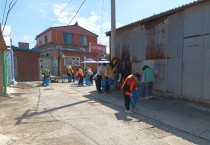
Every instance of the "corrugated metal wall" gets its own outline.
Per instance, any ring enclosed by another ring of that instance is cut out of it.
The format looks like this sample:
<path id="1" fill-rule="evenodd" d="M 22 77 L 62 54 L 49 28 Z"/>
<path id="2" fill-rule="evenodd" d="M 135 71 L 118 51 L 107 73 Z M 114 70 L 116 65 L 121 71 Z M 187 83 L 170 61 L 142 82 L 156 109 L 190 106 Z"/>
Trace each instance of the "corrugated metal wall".
<path id="1" fill-rule="evenodd" d="M 183 74 L 183 86 L 182 88 L 183 96 L 190 97 L 191 97 L 197 100 L 206 99 L 210 100 L 210 96 L 207 96 L 207 92 L 209 92 L 205 89 L 210 87 L 210 83 L 205 80 L 209 78 L 209 74 L 206 73 L 210 71 L 207 66 L 206 62 L 209 62 L 208 56 L 210 55 L 208 49 L 210 46 L 208 42 L 209 40 L 205 38 L 209 38 L 210 30 L 210 14 L 209 16 L 210 10 L 210 3 L 207 4 L 202 4 L 185 10 L 185 15 L 184 20 L 185 18 L 184 29 L 184 37 L 183 58 L 184 69 Z"/>
<path id="2" fill-rule="evenodd" d="M 171 93 L 181 95 L 181 93 L 182 87 L 181 89 L 182 83 L 182 72 L 183 52 L 183 38 L 184 20 L 184 16 L 183 12 L 178 12 L 180 13 L 175 13 L 175 14 L 168 17 L 168 25 L 167 50 L 167 86 L 166 91 Z"/>
<path id="3" fill-rule="evenodd" d="M 210 2 L 186 8 L 185 10 L 166 16 L 145 22 L 138 26 L 136 25 L 127 29 L 117 31 L 116 40 L 116 55 L 119 63 L 125 71 L 126 66 L 122 65 L 121 64 L 127 61 L 132 63 L 132 71 L 139 70 L 141 71 L 143 65 L 148 64 L 159 71 L 155 87 L 156 90 L 168 94 L 174 94 L 184 98 L 189 98 L 195 100 L 205 101 L 210 102 L 210 76 L 209 78 L 210 70 L 210 14 Z"/>
<path id="4" fill-rule="evenodd" d="M 202 99 L 206 100 L 210 100 L 210 88 L 209 90 L 210 86 L 210 40 L 209 42 L 210 38 L 210 3 L 206 3 L 208 4 L 202 5 L 204 7 L 205 11 L 205 22 L 204 20 L 205 25 L 204 30 L 204 34 L 208 34 L 204 36 L 204 64 L 203 69 L 204 67 L 203 76 L 203 94 Z"/>
<path id="5" fill-rule="evenodd" d="M 149 22 L 145 24 L 146 34 L 146 59 L 164 59 L 166 58 L 166 54 L 167 38 L 167 23 L 168 23 L 166 18 L 161 18 L 163 19 L 157 19 L 153 21 Z"/>
<path id="6" fill-rule="evenodd" d="M 40 66 L 39 62 L 40 54 L 38 53 L 26 51 L 18 50 L 14 50 L 15 68 L 15 80 L 20 81 L 36 81 L 40 80 Z"/>

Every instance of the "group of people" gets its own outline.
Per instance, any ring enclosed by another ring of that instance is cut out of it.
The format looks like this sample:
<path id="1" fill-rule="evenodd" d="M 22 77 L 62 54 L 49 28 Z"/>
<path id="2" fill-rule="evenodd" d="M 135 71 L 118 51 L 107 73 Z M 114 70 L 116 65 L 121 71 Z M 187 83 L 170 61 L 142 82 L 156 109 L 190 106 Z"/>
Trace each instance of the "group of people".
<path id="1" fill-rule="evenodd" d="M 83 86 L 84 80 L 85 79 L 86 86 L 87 85 L 92 85 L 93 83 L 93 76 L 94 76 L 92 71 L 90 67 L 86 66 L 84 73 L 82 69 L 77 68 L 75 72 L 74 71 L 73 69 L 69 64 L 65 69 L 67 77 L 68 83 L 75 82 L 76 79 L 78 81 L 78 86 Z M 44 69 L 43 72 L 43 85 L 47 86 L 49 85 L 51 81 L 50 80 L 50 70 L 46 69 Z"/>
<path id="2" fill-rule="evenodd" d="M 109 64 L 107 63 L 101 63 L 103 64 L 99 64 L 96 75 L 94 77 L 96 85 L 96 88 L 99 94 L 103 93 L 104 91 L 108 93 L 110 92 L 110 85 L 112 85 L 114 83 L 112 77 L 112 72 Z M 102 87 L 105 90 L 103 91 L 102 92 Z"/>
<path id="3" fill-rule="evenodd" d="M 136 103 L 138 99 L 139 95 L 140 95 L 146 99 L 148 99 L 152 98 L 153 94 L 153 89 L 157 74 L 157 71 L 154 71 L 150 66 L 146 65 L 144 65 L 142 69 L 142 74 L 138 71 L 135 72 L 125 77 L 123 84 L 121 85 L 121 89 L 124 96 L 125 112 L 130 113 L 132 113 L 132 111 L 136 111 Z M 68 82 L 74 82 L 76 78 L 78 80 L 78 84 L 79 86 L 83 86 L 84 79 L 85 77 L 86 85 L 92 85 L 93 83 L 93 79 L 95 80 L 96 88 L 99 94 L 101 94 L 104 92 L 110 93 L 110 85 L 114 84 L 114 80 L 112 78 L 112 72 L 110 68 L 110 65 L 106 63 L 102 63 L 104 64 L 99 64 L 95 77 L 90 67 L 86 67 L 84 73 L 82 69 L 76 69 L 75 75 L 71 66 L 68 65 L 66 68 L 66 73 L 68 78 Z M 43 80 L 43 84 L 47 85 L 48 86 L 50 82 L 50 71 L 46 69 L 43 72 L 44 77 Z M 103 89 L 104 91 L 101 90 Z"/>
<path id="4" fill-rule="evenodd" d="M 141 89 L 141 93 L 140 95 L 146 99 L 152 98 L 153 92 L 154 83 L 156 79 L 157 72 L 153 72 L 155 71 L 150 67 L 147 65 L 145 65 L 142 69 L 142 74 L 139 72 L 138 71 L 133 73 L 126 77 L 121 87 L 124 97 L 125 108 L 125 112 L 130 113 L 132 113 L 132 111 L 136 111 L 136 104 L 139 95 L 138 90 Z M 145 94 L 143 93 L 145 90 Z M 131 107 L 130 109 L 130 105 L 131 103 Z"/>
<path id="5" fill-rule="evenodd" d="M 71 66 L 69 64 L 66 68 L 67 78 L 68 76 L 68 80 L 69 84 L 71 82 L 75 82 L 73 81 L 78 80 L 78 84 L 79 86 L 83 86 L 84 80 L 85 79 L 86 86 L 87 85 L 92 85 L 93 83 L 93 73 L 90 67 L 86 66 L 84 73 L 82 69 L 77 68 L 75 74 L 74 73 L 74 72 Z"/>

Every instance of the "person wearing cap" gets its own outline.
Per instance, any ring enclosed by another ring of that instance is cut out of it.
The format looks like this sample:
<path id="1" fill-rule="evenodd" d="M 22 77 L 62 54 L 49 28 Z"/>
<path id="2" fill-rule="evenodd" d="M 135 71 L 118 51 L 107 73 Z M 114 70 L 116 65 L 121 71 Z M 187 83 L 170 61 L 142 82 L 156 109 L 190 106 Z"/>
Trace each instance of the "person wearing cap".
<path id="1" fill-rule="evenodd" d="M 125 110 L 126 113 L 133 113 L 130 110 L 130 104 L 133 90 L 136 89 L 137 89 L 137 78 L 140 77 L 140 73 L 138 72 L 136 72 L 132 74 L 128 76 L 127 76 L 124 82 L 121 87 L 121 89 L 123 93 L 124 96 Z"/>

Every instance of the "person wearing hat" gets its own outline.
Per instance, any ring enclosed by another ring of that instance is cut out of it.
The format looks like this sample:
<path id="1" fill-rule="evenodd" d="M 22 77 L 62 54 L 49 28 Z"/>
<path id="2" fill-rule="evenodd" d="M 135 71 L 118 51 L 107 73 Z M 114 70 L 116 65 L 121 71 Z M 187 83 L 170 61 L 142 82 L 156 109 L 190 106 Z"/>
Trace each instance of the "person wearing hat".
<path id="1" fill-rule="evenodd" d="M 132 74 L 128 76 L 127 76 L 124 82 L 121 87 L 121 89 L 123 93 L 124 96 L 125 110 L 126 113 L 133 113 L 130 110 L 130 104 L 133 90 L 136 89 L 137 89 L 137 78 L 140 77 L 140 73 L 138 72 L 136 72 Z"/>
<path id="2" fill-rule="evenodd" d="M 69 64 L 66 68 L 66 71 L 69 84 L 71 81 L 72 83 L 73 73 L 74 72 L 71 66 Z"/>
<path id="3" fill-rule="evenodd" d="M 44 75 L 43 80 L 43 85 L 49 86 L 50 82 L 51 84 L 50 77 L 50 70 L 46 69 L 44 69 L 43 72 L 43 77 Z"/>

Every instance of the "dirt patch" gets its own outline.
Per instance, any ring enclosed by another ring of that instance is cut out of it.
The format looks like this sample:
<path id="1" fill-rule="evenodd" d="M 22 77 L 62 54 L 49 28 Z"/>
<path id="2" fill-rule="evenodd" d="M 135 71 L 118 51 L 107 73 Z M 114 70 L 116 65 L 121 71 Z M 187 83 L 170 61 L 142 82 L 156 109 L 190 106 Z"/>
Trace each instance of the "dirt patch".
<path id="1" fill-rule="evenodd" d="M 35 86 L 34 85 L 21 82 L 19 83 L 17 83 L 14 87 L 13 85 L 14 88 L 27 89 L 34 88 Z"/>
<path id="2" fill-rule="evenodd" d="M 0 96 L 0 102 L 3 101 L 4 101 L 12 98 L 10 97 L 8 97 Z"/>

